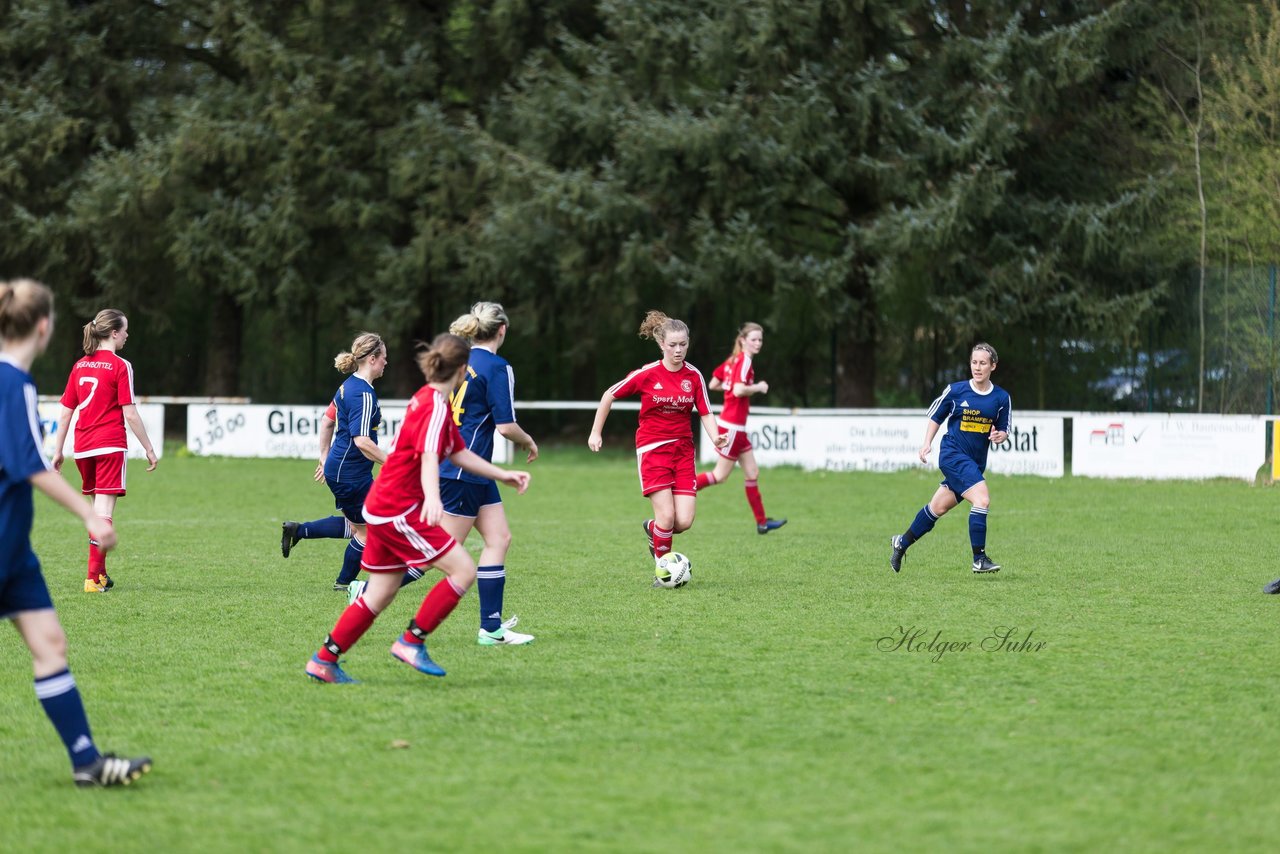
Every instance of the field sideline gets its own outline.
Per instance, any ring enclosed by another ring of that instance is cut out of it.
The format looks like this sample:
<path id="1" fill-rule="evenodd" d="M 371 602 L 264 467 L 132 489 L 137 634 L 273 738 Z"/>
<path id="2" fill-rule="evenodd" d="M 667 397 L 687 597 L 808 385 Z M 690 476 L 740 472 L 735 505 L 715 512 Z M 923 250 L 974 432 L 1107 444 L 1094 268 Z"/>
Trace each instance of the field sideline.
<path id="1" fill-rule="evenodd" d="M 767 469 L 759 481 L 769 514 L 792 520 L 781 532 L 758 537 L 743 496 L 741 472 L 700 497 L 696 527 L 675 542 L 693 560 L 693 582 L 681 591 L 652 590 L 640 521 L 647 516 L 630 455 L 546 449 L 526 497 L 503 491 L 515 539 L 508 566 L 507 608 L 538 641 L 524 648 L 478 648 L 474 590 L 429 644 L 447 679 L 421 677 L 386 653 L 427 589 L 421 582 L 397 600 L 344 662 L 362 686 L 320 686 L 301 670 L 346 601 L 329 589 L 342 554 L 338 541 L 303 541 L 288 561 L 279 557 L 279 521 L 327 516 L 332 503 L 307 462 L 179 457 L 172 447 L 155 474 L 131 463 L 130 492 L 116 513 L 123 546 L 107 560 L 118 589 L 101 596 L 83 594 L 84 533 L 70 516 L 38 497 L 35 543 L 69 637 L 72 666 L 102 748 L 154 756 L 155 770 L 130 789 L 85 792 L 72 787 L 65 753 L 32 693 L 29 656 L 14 630 L 0 631 L 0 848 L 9 851 L 388 851 L 405 849 L 535 851 L 1273 850 L 1280 835 L 1280 727 L 1276 727 L 1279 599 L 1258 591 L 1280 572 L 1280 490 L 1224 481 L 1171 483 L 992 477 L 990 552 L 1006 569 L 978 579 L 968 571 L 966 514 L 956 510 L 908 554 L 901 576 L 888 569 L 888 536 L 903 529 L 937 483 L 927 473 L 833 474 Z M 894 648 L 904 631 L 932 649 Z"/>

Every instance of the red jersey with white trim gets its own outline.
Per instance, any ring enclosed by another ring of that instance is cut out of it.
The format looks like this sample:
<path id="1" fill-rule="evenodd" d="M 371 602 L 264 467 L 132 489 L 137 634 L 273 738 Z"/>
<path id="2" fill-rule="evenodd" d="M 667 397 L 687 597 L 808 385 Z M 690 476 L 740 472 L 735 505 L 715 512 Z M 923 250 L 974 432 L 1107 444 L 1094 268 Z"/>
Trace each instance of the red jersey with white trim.
<path id="1" fill-rule="evenodd" d="M 636 434 L 636 447 L 640 448 L 678 439 L 692 438 L 690 417 L 695 408 L 700 417 L 710 412 L 709 398 L 703 374 L 685 362 L 678 371 L 671 372 L 659 360 L 634 371 L 607 391 L 613 398 L 622 398 L 640 394 L 639 424 Z"/>
<path id="2" fill-rule="evenodd" d="M 421 479 L 423 453 L 431 450 L 441 459 L 465 448 L 459 429 L 454 423 L 448 397 L 428 385 L 419 389 L 409 401 L 403 423 L 395 444 L 366 498 L 364 506 L 367 515 L 389 518 L 404 515 L 424 501 Z"/>
<path id="3" fill-rule="evenodd" d="M 61 400 L 62 405 L 77 412 L 77 421 L 74 438 L 74 458 L 79 458 L 128 450 L 122 406 L 134 404 L 133 373 L 132 364 L 109 349 L 101 349 L 80 359 L 74 364 Z"/>
<path id="4" fill-rule="evenodd" d="M 745 429 L 750 403 L 750 396 L 738 396 L 733 393 L 735 386 L 748 385 L 754 382 L 754 370 L 751 356 L 744 351 L 727 360 L 715 369 L 713 374 L 723 385 L 725 399 L 718 421 L 725 426 Z"/>

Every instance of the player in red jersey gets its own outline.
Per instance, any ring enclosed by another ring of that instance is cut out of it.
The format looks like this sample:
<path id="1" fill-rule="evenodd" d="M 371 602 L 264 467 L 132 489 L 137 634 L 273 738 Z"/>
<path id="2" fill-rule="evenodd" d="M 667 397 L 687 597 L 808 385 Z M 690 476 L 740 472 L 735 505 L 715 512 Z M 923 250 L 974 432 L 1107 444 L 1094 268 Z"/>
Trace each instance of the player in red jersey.
<path id="1" fill-rule="evenodd" d="M 126 422 L 147 454 L 148 472 L 156 470 L 157 456 L 135 404 L 132 364 L 118 355 L 129 337 L 127 316 L 115 309 L 103 309 L 83 329 L 83 348 L 85 355 L 74 364 L 61 400 L 52 465 L 59 472 L 64 460 L 63 448 L 71 418 L 78 413 L 74 444 L 74 457 L 82 479 L 82 494 L 91 496 L 95 513 L 112 525 L 116 500 L 126 494 L 127 446 L 125 427 Z M 105 553 L 96 540 L 90 537 L 85 592 L 104 592 L 115 585 L 106 572 Z"/>
<path id="2" fill-rule="evenodd" d="M 456 542 L 441 525 L 444 509 L 439 490 L 439 463 L 444 457 L 466 471 L 513 486 L 522 494 L 531 478 L 527 472 L 502 470 L 467 449 L 453 420 L 449 396 L 463 380 L 471 349 L 466 339 L 446 333 L 436 337 L 429 349 L 417 356 L 417 363 L 428 381 L 411 399 L 396 443 L 365 500 L 363 513 L 368 523 L 368 536 L 361 567 L 371 574 L 363 593 L 345 609 L 323 645 L 305 666 L 309 677 L 329 684 L 355 682 L 339 667 L 339 655 L 352 647 L 398 594 L 406 569 L 432 565 L 446 575 L 429 591 L 404 634 L 392 644 L 391 655 L 427 675 L 444 676 L 446 672 L 428 656 L 424 640 L 451 612 L 476 579 L 476 565 L 466 548 L 454 548 Z"/>
<path id="3" fill-rule="evenodd" d="M 713 471 L 697 474 L 698 491 L 724 481 L 732 471 L 735 463 L 739 463 L 744 471 L 746 497 L 755 517 L 758 534 L 766 534 L 786 524 L 787 519 L 773 519 L 766 516 L 758 487 L 759 470 L 746 428 L 750 396 L 769 392 L 767 381 L 755 382 L 753 360 L 762 348 L 763 330 L 759 324 L 746 321 L 738 331 L 733 350 L 727 360 L 715 369 L 710 385 L 711 390 L 724 389 L 725 401 L 718 420 L 719 432 L 729 437 L 727 447 L 716 450 L 720 457 Z"/>
<path id="4" fill-rule="evenodd" d="M 729 439 L 717 433 L 715 419 L 711 414 L 706 384 L 701 373 L 685 361 L 689 343 L 688 325 L 657 311 L 649 311 L 639 329 L 640 337 L 656 340 L 664 358 L 643 366 L 606 390 L 600 401 L 588 441 L 591 451 L 599 451 L 603 443 L 602 430 L 614 400 L 640 394 L 641 402 L 636 447 L 642 492 L 652 502 L 653 518 L 643 523 L 656 562 L 655 575 L 660 578 L 666 574 L 659 562 L 671 551 L 674 534 L 690 529 L 696 511 L 696 474 L 690 416 L 696 409 L 706 433 L 720 449 Z"/>

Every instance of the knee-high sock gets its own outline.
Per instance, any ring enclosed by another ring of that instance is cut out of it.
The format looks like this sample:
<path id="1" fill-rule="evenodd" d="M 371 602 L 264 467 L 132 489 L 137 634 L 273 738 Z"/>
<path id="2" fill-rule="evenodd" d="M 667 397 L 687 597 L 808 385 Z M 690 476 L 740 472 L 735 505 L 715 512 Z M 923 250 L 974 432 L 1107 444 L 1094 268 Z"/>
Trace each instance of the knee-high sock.
<path id="1" fill-rule="evenodd" d="M 349 538 L 353 536 L 353 532 L 350 522 L 344 517 L 335 515 L 312 521 L 300 523 L 296 533 L 299 539 L 339 538 Z"/>
<path id="2" fill-rule="evenodd" d="M 106 574 L 106 554 L 99 546 L 96 540 L 89 538 L 87 573 L 87 579 L 96 581 Z M 110 525 L 113 525 L 112 517 L 106 516 L 99 516 Z"/>
<path id="3" fill-rule="evenodd" d="M 697 474 L 696 479 L 696 489 L 699 491 L 705 488 L 715 485 L 719 482 L 716 477 L 714 471 L 709 471 Z"/>
<path id="4" fill-rule="evenodd" d="M 343 611 L 325 643 L 318 652 L 318 656 L 322 661 L 336 662 L 340 654 L 350 649 L 363 635 L 373 623 L 377 616 L 367 605 L 362 597 Z"/>
<path id="5" fill-rule="evenodd" d="M 73 767 L 86 765 L 95 761 L 100 756 L 94 744 L 82 700 L 74 679 L 69 670 L 65 669 L 61 672 L 34 680 L 35 692 L 46 714 L 64 743 Z"/>
<path id="6" fill-rule="evenodd" d="M 423 637 L 435 630 L 454 609 L 466 591 L 457 588 L 450 579 L 446 577 L 438 582 L 424 599 L 419 609 L 402 638 L 405 643 L 416 644 L 423 642 Z"/>
<path id="7" fill-rule="evenodd" d="M 972 550 L 975 555 L 985 552 L 987 530 L 988 508 L 971 507 L 969 518 L 969 528 Z"/>
<path id="8" fill-rule="evenodd" d="M 663 530 L 655 522 L 651 527 L 651 541 L 654 552 L 655 559 L 661 559 L 672 550 L 673 530 Z"/>
<path id="9" fill-rule="evenodd" d="M 764 524 L 767 519 L 763 506 L 762 500 L 759 492 L 757 480 L 746 480 L 744 486 L 747 500 L 755 517 L 757 524 Z"/>
<path id="10" fill-rule="evenodd" d="M 934 515 L 928 505 L 925 505 L 917 514 L 910 526 L 903 536 L 903 547 L 910 545 L 932 530 L 937 521 L 938 517 Z"/>
<path id="11" fill-rule="evenodd" d="M 477 582 L 480 612 L 480 628 L 491 633 L 500 627 L 506 574 L 504 565 L 489 565 L 477 567 Z"/>
<path id="12" fill-rule="evenodd" d="M 336 582 L 342 585 L 348 584 L 358 576 L 365 543 L 354 535 L 346 547 L 342 568 Z"/>

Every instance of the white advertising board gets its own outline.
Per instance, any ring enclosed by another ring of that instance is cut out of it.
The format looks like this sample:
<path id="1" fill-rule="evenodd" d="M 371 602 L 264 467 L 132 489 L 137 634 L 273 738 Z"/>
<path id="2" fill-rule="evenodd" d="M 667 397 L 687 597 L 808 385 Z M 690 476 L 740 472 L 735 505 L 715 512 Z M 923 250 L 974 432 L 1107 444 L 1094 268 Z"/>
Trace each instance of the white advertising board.
<path id="1" fill-rule="evenodd" d="M 187 448 L 194 454 L 242 457 L 318 459 L 321 418 L 327 406 L 288 406 L 221 404 L 188 405 L 187 420 Z M 379 428 L 378 443 L 381 448 L 390 449 L 398 435 L 405 413 L 404 405 L 381 405 L 382 423 Z M 494 462 L 505 463 L 509 458 L 509 443 L 499 438 L 495 443 Z"/>
<path id="2" fill-rule="evenodd" d="M 1005 474 L 1026 474 L 1057 478 L 1065 476 L 1065 435 L 1064 418 L 1057 416 L 1022 416 L 1015 413 L 1011 430 L 1005 442 L 992 446 L 988 459 L 987 471 Z"/>
<path id="3" fill-rule="evenodd" d="M 225 404 L 188 405 L 187 422 L 187 447 L 194 455 L 272 458 L 295 458 L 318 459 L 321 418 L 327 406 L 285 406 Z M 378 439 L 380 447 L 391 448 L 404 415 L 404 407 L 383 407 Z"/>
<path id="4" fill-rule="evenodd" d="M 1224 477 L 1253 480 L 1266 455 L 1266 419 L 1244 416 L 1148 415 L 1127 413 L 1095 415 L 1082 413 L 1073 418 L 1072 472 L 1080 476 L 1156 479 L 1195 479 Z"/>
<path id="5" fill-rule="evenodd" d="M 163 455 L 164 422 L 164 404 L 135 404 L 140 417 L 158 458 Z M 44 429 L 44 449 L 47 456 L 52 457 L 56 441 L 57 420 L 62 406 L 56 402 L 40 402 L 38 406 L 38 414 Z M 128 458 L 143 459 L 147 458 L 145 452 L 130 428 L 126 425 Z M 68 436 L 63 449 L 64 457 L 69 459 L 73 458 L 75 429 L 78 419 L 78 413 L 73 412 L 68 431 Z"/>
<path id="6" fill-rule="evenodd" d="M 751 415 L 748 429 L 757 462 L 762 466 L 797 465 L 810 470 L 851 471 L 895 471 L 922 466 L 917 455 L 925 432 L 926 416 Z M 988 459 L 988 471 L 1003 473 L 1061 477 L 1065 474 L 1063 418 L 1055 416 L 1018 417 L 1007 441 L 993 448 Z M 709 465 L 716 459 L 713 447 L 703 433 L 700 445 L 700 460 Z M 945 425 L 934 440 L 929 467 L 936 467 L 937 451 Z"/>

